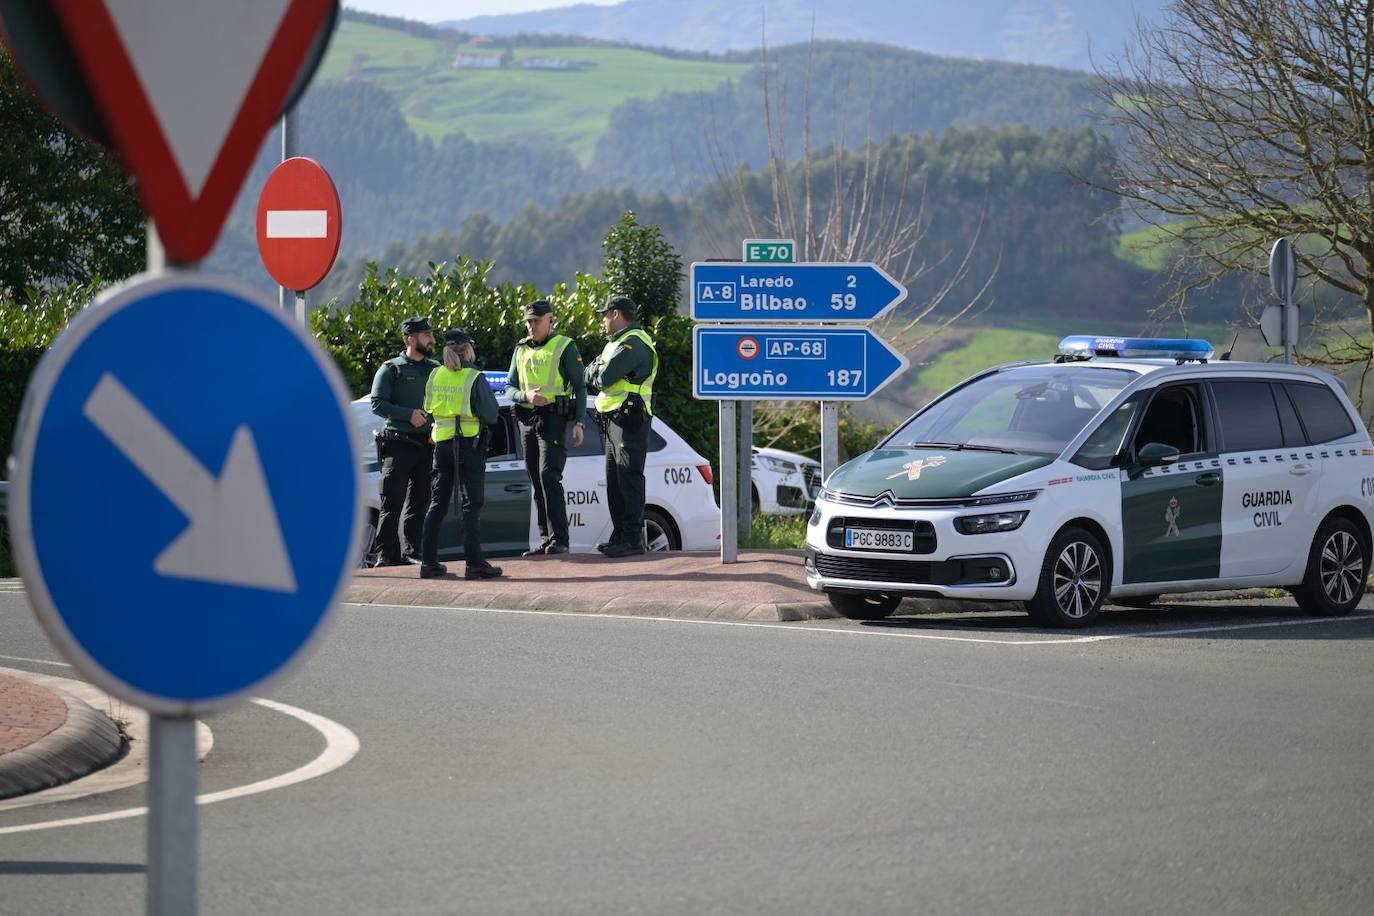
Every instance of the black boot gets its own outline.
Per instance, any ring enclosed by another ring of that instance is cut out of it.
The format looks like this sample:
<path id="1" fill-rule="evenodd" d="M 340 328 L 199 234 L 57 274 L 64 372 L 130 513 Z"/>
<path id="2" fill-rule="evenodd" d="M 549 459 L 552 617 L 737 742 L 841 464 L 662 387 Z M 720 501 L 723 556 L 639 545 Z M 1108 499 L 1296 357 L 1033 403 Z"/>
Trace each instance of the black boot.
<path id="1" fill-rule="evenodd" d="M 471 580 L 496 578 L 502 576 L 502 571 L 500 567 L 495 566 L 484 560 L 479 563 L 467 563 L 465 571 L 465 579 Z"/>

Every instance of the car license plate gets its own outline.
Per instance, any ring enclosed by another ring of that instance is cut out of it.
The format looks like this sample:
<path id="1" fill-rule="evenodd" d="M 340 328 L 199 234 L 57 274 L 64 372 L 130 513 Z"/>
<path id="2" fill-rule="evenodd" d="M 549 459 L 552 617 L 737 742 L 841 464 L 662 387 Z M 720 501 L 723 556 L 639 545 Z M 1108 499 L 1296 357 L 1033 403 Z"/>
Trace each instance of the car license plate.
<path id="1" fill-rule="evenodd" d="M 853 549 L 898 551 L 911 552 L 914 547 L 914 531 L 862 528 L 845 528 L 845 547 Z"/>

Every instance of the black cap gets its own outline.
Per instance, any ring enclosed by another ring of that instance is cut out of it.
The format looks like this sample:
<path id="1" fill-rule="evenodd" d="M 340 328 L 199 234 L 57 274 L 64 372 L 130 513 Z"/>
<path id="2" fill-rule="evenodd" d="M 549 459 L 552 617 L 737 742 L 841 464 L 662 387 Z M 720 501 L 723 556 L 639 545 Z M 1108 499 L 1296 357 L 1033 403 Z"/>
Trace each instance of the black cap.
<path id="1" fill-rule="evenodd" d="M 553 311 L 551 303 L 544 299 L 539 299 L 527 304 L 524 308 L 524 318 L 529 319 L 536 318 L 551 314 Z"/>
<path id="2" fill-rule="evenodd" d="M 401 326 L 402 335 L 408 336 L 415 335 L 427 331 L 433 331 L 426 318 L 417 316 L 408 319 L 403 322 Z"/>
<path id="3" fill-rule="evenodd" d="M 448 330 L 445 334 L 445 343 L 463 345 L 472 343 L 472 337 L 466 329 L 457 328 Z"/>
<path id="4" fill-rule="evenodd" d="M 608 298 L 601 308 L 596 311 L 603 313 L 613 310 L 619 310 L 626 318 L 633 319 L 637 314 L 637 306 L 631 298 L 623 295 L 616 295 Z"/>

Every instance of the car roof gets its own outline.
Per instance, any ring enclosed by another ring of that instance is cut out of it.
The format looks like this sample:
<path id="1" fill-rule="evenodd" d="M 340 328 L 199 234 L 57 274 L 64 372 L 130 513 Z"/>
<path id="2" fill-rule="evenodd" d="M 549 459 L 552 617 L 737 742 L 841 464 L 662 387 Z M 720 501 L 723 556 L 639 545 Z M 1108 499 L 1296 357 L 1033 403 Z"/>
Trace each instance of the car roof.
<path id="1" fill-rule="evenodd" d="M 1008 363 L 998 366 L 992 372 L 1031 367 L 1053 367 L 1126 370 L 1154 381 L 1177 377 L 1187 378 L 1257 376 L 1306 380 L 1343 388 L 1338 378 L 1322 370 L 1291 364 L 1221 360 L 1179 362 L 1173 359 L 1160 359 L 1096 357 L 1088 359 Z"/>

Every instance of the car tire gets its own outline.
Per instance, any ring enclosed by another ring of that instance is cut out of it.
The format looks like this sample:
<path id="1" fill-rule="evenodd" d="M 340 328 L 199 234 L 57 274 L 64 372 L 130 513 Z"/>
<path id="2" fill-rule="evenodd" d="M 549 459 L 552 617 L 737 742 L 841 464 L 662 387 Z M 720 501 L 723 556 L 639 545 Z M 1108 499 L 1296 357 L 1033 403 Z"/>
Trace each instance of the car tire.
<path id="1" fill-rule="evenodd" d="M 757 486 L 751 486 L 751 505 L 753 514 L 757 515 L 761 513 L 761 500 Z"/>
<path id="2" fill-rule="evenodd" d="M 1109 602 L 1117 606 L 1140 609 L 1151 607 L 1160 600 L 1161 595 L 1156 594 L 1152 595 L 1141 595 L 1125 597 L 1112 597 Z"/>
<path id="3" fill-rule="evenodd" d="M 1107 553 L 1101 539 L 1088 530 L 1077 527 L 1069 527 L 1060 531 L 1051 542 L 1042 564 L 1036 594 L 1026 605 L 1027 611 L 1036 622 L 1044 626 L 1058 628 L 1077 628 L 1089 625 L 1099 613 L 1110 584 L 1110 567 Z"/>
<path id="4" fill-rule="evenodd" d="M 668 517 L 658 509 L 652 508 L 646 508 L 644 513 L 645 535 L 645 544 L 649 552 L 664 551 L 677 551 L 682 549 L 681 539 L 676 527 Z"/>
<path id="5" fill-rule="evenodd" d="M 1303 582 L 1290 590 L 1302 611 L 1311 616 L 1343 616 L 1349 614 L 1359 603 L 1365 592 L 1369 567 L 1369 550 L 1359 529 L 1346 518 L 1330 517 L 1320 526 L 1310 548 Z"/>
<path id="6" fill-rule="evenodd" d="M 875 620 L 885 618 L 893 614 L 901 603 L 902 596 L 898 594 L 832 592 L 827 595 L 833 608 L 843 617 L 854 620 Z"/>

